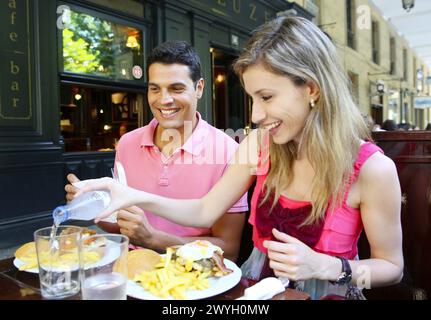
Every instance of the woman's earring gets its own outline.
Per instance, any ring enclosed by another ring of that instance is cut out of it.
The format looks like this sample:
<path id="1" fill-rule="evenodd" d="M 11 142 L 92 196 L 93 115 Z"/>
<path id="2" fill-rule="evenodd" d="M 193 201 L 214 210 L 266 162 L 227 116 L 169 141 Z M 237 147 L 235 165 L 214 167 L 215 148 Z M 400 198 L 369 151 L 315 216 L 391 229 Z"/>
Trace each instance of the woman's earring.
<path id="1" fill-rule="evenodd" d="M 313 108 L 315 107 L 315 101 L 312 99 L 310 102 L 310 107 Z"/>

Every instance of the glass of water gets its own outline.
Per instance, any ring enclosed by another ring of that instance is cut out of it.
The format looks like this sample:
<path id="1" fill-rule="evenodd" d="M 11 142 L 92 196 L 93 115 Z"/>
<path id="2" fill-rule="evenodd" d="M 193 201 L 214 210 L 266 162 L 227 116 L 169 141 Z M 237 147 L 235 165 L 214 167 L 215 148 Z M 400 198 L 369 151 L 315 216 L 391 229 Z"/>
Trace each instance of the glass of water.
<path id="1" fill-rule="evenodd" d="M 81 240 L 81 261 L 82 265 L 81 272 L 81 291 L 83 300 L 126 300 L 127 296 L 127 258 L 129 241 L 128 237 L 120 234 L 98 234 Z M 89 264 L 85 259 L 89 257 L 92 259 Z"/>
<path id="2" fill-rule="evenodd" d="M 34 232 L 39 271 L 39 275 L 41 291 L 42 296 L 47 299 L 61 299 L 73 296 L 78 294 L 80 290 L 80 283 L 79 279 L 80 267 L 80 248 L 79 244 L 81 236 L 82 228 L 74 226 L 62 226 L 56 227 L 55 225 L 52 227 L 42 228 Z"/>

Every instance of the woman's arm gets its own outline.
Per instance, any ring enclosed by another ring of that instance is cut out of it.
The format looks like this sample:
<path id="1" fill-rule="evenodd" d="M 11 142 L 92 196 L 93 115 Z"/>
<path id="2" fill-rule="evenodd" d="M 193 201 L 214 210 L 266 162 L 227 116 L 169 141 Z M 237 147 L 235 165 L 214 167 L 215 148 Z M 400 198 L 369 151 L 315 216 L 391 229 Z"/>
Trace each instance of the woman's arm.
<path id="1" fill-rule="evenodd" d="M 108 208 L 97 217 L 96 222 L 118 210 L 122 209 L 135 205 L 181 225 L 196 227 L 210 227 L 241 198 L 251 185 L 255 177 L 254 174 L 258 156 L 258 135 L 256 131 L 252 131 L 243 141 L 239 146 L 234 156 L 231 160 L 228 168 L 222 177 L 206 196 L 201 199 L 182 200 L 178 199 L 172 199 L 148 193 L 124 186 L 109 178 L 104 178 L 91 180 L 87 180 L 84 188 L 78 194 L 94 190 L 109 190 L 111 194 L 111 202 Z"/>
<path id="2" fill-rule="evenodd" d="M 402 279 L 404 265 L 402 249 L 401 204 L 401 190 L 395 165 L 392 160 L 380 153 L 375 153 L 363 166 L 360 174 L 359 181 L 361 200 L 361 214 L 364 227 L 371 251 L 371 255 L 370 259 L 350 262 L 354 273 L 354 279 L 363 279 L 367 270 L 369 272 L 371 283 L 373 287 L 398 283 Z"/>
<path id="3" fill-rule="evenodd" d="M 401 197 L 401 192 L 395 165 L 391 160 L 382 154 L 376 152 L 362 167 L 358 182 L 360 195 L 360 207 L 362 219 L 371 250 L 371 258 L 357 261 L 351 259 L 352 275 L 352 283 L 361 287 L 374 287 L 390 285 L 401 281 L 403 271 L 402 235 L 400 215 Z M 274 230 L 274 236 L 278 241 L 267 241 L 263 244 L 268 248 L 268 255 L 270 259 L 270 265 L 274 270 L 277 276 L 287 277 L 292 280 L 304 280 L 314 278 L 324 280 L 336 281 L 341 274 L 342 266 L 340 260 L 329 255 L 316 252 L 297 239 Z"/>

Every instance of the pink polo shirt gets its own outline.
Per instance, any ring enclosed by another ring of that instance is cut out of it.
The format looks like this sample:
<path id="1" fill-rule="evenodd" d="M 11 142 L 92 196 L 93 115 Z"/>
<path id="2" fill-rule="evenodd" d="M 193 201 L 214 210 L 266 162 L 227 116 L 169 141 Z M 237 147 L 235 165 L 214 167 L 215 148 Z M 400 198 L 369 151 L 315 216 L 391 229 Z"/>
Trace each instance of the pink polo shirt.
<path id="1" fill-rule="evenodd" d="M 197 112 L 198 122 L 194 131 L 183 146 L 179 148 L 169 157 L 165 157 L 154 143 L 153 138 L 158 122 L 154 118 L 148 125 L 125 134 L 120 140 L 116 153 L 116 160 L 124 165 L 128 185 L 133 188 L 171 198 L 182 199 L 196 199 L 204 197 L 222 176 L 227 167 L 228 162 L 235 152 L 238 145 L 233 139 L 223 132 L 210 125 Z M 211 233 L 210 229 L 186 227 L 179 225 L 146 211 L 146 215 L 149 222 L 154 228 L 179 236 L 203 236 Z M 248 211 L 247 192 L 228 212 L 232 213 Z"/>

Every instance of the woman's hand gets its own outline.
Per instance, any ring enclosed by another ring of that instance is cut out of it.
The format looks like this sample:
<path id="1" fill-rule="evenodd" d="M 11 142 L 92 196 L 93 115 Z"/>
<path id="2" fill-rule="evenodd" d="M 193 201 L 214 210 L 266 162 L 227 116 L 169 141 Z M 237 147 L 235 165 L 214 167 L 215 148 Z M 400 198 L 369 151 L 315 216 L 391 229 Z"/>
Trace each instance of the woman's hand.
<path id="1" fill-rule="evenodd" d="M 270 260 L 270 267 L 274 270 L 274 274 L 279 277 L 286 277 L 292 281 L 303 280 L 314 278 L 320 278 L 319 275 L 322 265 L 321 254 L 316 252 L 299 240 L 275 229 L 273 229 L 273 235 L 278 241 L 264 241 L 264 245 L 268 250 L 268 257 Z"/>
<path id="2" fill-rule="evenodd" d="M 128 187 L 118 182 L 111 178 L 105 177 L 105 178 L 85 180 L 83 181 L 84 187 L 75 194 L 75 198 L 76 197 L 85 192 L 101 190 L 105 190 L 110 192 L 111 200 L 109 206 L 102 212 L 96 217 L 95 221 L 97 224 L 100 220 L 109 216 L 118 210 L 123 209 L 130 207 L 136 203 L 137 201 L 136 193 L 139 192 L 138 190 Z"/>

